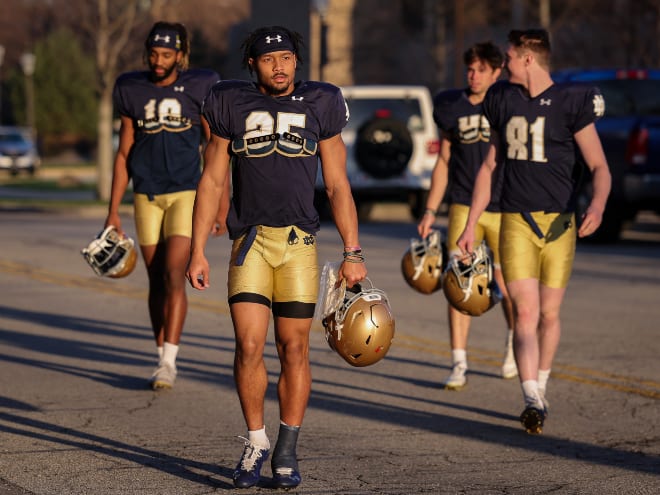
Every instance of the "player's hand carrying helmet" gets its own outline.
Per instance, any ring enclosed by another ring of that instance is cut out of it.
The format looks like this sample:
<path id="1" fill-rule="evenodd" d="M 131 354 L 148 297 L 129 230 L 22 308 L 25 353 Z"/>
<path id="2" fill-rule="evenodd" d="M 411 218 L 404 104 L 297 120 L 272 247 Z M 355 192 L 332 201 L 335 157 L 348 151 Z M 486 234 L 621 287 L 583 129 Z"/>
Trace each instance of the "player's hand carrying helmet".
<path id="1" fill-rule="evenodd" d="M 120 235 L 115 226 L 108 226 L 93 239 L 86 248 L 82 249 L 81 253 L 97 275 L 118 278 L 124 277 L 130 274 L 135 267 L 137 260 L 137 253 L 134 246 L 134 241 L 130 237 Z"/>
<path id="2" fill-rule="evenodd" d="M 445 296 L 453 307 L 465 314 L 473 316 L 479 316 L 487 311 L 500 301 L 502 297 L 499 287 L 493 277 L 492 255 L 486 244 L 482 242 L 471 255 L 464 257 L 455 256 L 450 260 L 444 273 L 442 285 Z"/>
<path id="3" fill-rule="evenodd" d="M 432 230 L 430 234 L 424 239 L 414 238 L 410 242 L 410 247 L 404 254 L 401 263 L 401 268 L 404 278 L 409 286 L 421 293 L 426 294 L 430 294 L 440 289 L 442 285 L 441 281 L 443 258 L 443 249 L 441 243 L 440 231 Z"/>
<path id="4" fill-rule="evenodd" d="M 361 367 L 373 364 L 384 358 L 388 351 L 394 336 L 395 328 L 395 321 L 386 295 L 383 291 L 373 287 L 371 281 L 366 279 L 372 288 L 366 289 L 358 284 L 349 289 L 345 289 L 343 300 L 335 311 L 322 320 L 326 338 L 331 349 L 338 353 L 346 362 L 355 367 Z"/>

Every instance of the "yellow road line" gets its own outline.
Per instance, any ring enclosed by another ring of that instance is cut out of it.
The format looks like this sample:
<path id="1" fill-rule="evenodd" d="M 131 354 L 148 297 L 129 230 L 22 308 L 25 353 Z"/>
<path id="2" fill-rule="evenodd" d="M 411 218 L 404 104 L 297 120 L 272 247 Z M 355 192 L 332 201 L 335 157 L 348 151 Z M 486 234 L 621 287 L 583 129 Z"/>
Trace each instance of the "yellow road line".
<path id="1" fill-rule="evenodd" d="M 82 288 L 103 293 L 138 299 L 147 299 L 147 290 L 128 286 L 106 278 L 92 277 L 81 277 L 36 267 L 28 264 L 0 259 L 0 271 L 12 275 L 22 276 L 35 280 L 65 287 Z M 575 382 L 660 400 L 660 382 L 569 365 L 561 365 L 556 363 L 553 367 L 552 378 Z M 447 357 L 452 355 L 448 344 L 435 340 L 397 332 L 395 337 L 397 346 L 407 349 Z M 229 317 L 229 309 L 227 303 L 197 297 L 189 298 L 189 306 L 201 310 Z M 498 367 L 501 365 L 501 354 L 492 351 L 471 347 L 470 352 L 472 362 Z M 313 325 L 314 331 L 322 331 L 319 325 Z"/>

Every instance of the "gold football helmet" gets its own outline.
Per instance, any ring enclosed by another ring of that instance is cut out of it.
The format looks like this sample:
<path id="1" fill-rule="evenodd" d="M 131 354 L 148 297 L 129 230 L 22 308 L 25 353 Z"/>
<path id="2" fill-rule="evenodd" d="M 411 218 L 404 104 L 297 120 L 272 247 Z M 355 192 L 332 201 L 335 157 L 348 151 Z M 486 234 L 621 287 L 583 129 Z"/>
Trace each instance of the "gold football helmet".
<path id="1" fill-rule="evenodd" d="M 335 311 L 322 320 L 325 331 L 326 339 L 331 349 L 338 353 L 346 362 L 355 367 L 361 367 L 373 364 L 384 358 L 388 351 L 394 336 L 395 328 L 395 321 L 385 292 L 375 288 L 365 289 L 358 284 L 353 287 L 345 290 L 343 301 Z M 371 284 L 369 278 L 365 279 Z"/>
<path id="2" fill-rule="evenodd" d="M 487 311 L 500 301 L 502 297 L 500 290 L 493 276 L 492 254 L 486 243 L 482 242 L 471 255 L 464 257 L 455 256 L 450 260 L 444 273 L 442 285 L 445 296 L 453 307 L 465 314 L 473 316 L 479 316 Z"/>
<path id="3" fill-rule="evenodd" d="M 87 247 L 81 250 L 81 253 L 97 275 L 115 278 L 121 278 L 129 275 L 135 268 L 137 261 L 137 253 L 135 248 L 133 239 L 127 236 L 120 235 L 115 226 L 108 226 L 93 239 Z"/>
<path id="4" fill-rule="evenodd" d="M 443 257 L 440 232 L 436 230 L 432 230 L 430 234 L 424 239 L 414 238 L 410 240 L 410 247 L 404 254 L 401 263 L 401 268 L 404 278 L 409 286 L 421 293 L 426 294 L 430 294 L 440 289 L 442 285 L 441 281 Z"/>

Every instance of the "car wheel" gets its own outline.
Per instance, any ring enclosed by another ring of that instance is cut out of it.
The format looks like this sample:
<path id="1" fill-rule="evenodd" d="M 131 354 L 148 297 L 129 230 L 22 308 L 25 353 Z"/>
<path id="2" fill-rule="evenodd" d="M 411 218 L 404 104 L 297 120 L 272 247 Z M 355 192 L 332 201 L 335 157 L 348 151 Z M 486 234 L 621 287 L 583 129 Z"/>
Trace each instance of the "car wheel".
<path id="1" fill-rule="evenodd" d="M 626 206 L 619 201 L 610 198 L 603 214 L 603 218 L 600 226 L 594 233 L 587 237 L 580 238 L 580 241 L 599 244 L 614 243 L 618 241 L 624 226 L 626 218 Z M 587 209 L 591 201 L 592 195 L 592 188 L 590 182 L 583 186 L 578 194 L 575 213 L 578 230 L 581 223 L 581 220 Z"/>
<path id="2" fill-rule="evenodd" d="M 332 220 L 332 215 L 331 210 L 327 196 L 326 192 L 323 190 L 316 190 L 314 196 L 314 206 L 317 211 L 320 221 L 325 221 Z"/>
<path id="3" fill-rule="evenodd" d="M 410 194 L 409 200 L 409 204 L 410 212 L 413 218 L 417 220 L 421 219 L 424 214 L 426 207 L 429 192 L 425 190 L 417 191 Z"/>
<path id="4" fill-rule="evenodd" d="M 365 200 L 356 200 L 356 208 L 359 222 L 365 222 L 369 220 L 373 209 L 373 202 Z"/>
<path id="5" fill-rule="evenodd" d="M 413 152 L 413 143 L 411 134 L 404 122 L 391 118 L 374 118 L 364 123 L 358 130 L 355 148 L 355 154 L 358 165 L 365 172 L 375 178 L 384 179 L 399 175 L 406 169 Z"/>

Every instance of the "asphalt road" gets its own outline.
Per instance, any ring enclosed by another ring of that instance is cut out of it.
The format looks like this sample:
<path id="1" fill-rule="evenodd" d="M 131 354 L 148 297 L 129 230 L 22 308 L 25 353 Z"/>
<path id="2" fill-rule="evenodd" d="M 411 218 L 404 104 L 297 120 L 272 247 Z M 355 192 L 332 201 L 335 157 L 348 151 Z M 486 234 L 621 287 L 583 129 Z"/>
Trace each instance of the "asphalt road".
<path id="1" fill-rule="evenodd" d="M 517 419 L 522 407 L 519 382 L 498 377 L 506 329 L 498 307 L 473 322 L 468 353 L 470 370 L 468 386 L 460 393 L 441 390 L 450 365 L 445 298 L 439 293 L 427 297 L 413 292 L 403 281 L 398 262 L 415 232 L 403 209 L 383 206 L 375 211 L 376 221 L 361 226 L 361 238 L 373 284 L 387 292 L 397 319 L 395 341 L 386 359 L 368 368 L 352 368 L 329 349 L 319 325 L 315 325 L 311 341 L 313 390 L 297 451 L 304 482 L 292 494 L 660 494 L 660 221 L 652 214 L 642 218 L 617 246 L 580 245 L 563 312 L 563 337 L 548 388 L 550 416 L 541 436 L 525 435 Z M 205 293 L 189 290 L 190 309 L 179 355 L 179 377 L 173 391 L 154 393 L 145 386 L 156 361 L 146 310 L 146 278 L 141 261 L 133 275 L 121 280 L 99 279 L 78 253 L 101 228 L 103 210 L 37 211 L 25 207 L 0 209 L 0 290 L 0 494 L 209 494 L 232 490 L 231 473 L 241 453 L 245 431 L 232 380 L 233 341 L 224 285 L 229 240 L 214 239 L 207 250 L 213 269 L 212 287 Z M 278 366 L 271 334 L 265 355 L 270 379 L 266 406 L 267 430 L 274 442 L 278 421 L 276 386 Z M 319 238 L 320 262 L 337 260 L 341 245 L 332 224 L 324 224 Z M 270 466 L 266 465 L 261 485 L 242 493 L 269 493 Z M 132 218 L 125 216 L 125 227 L 132 233 Z"/>

